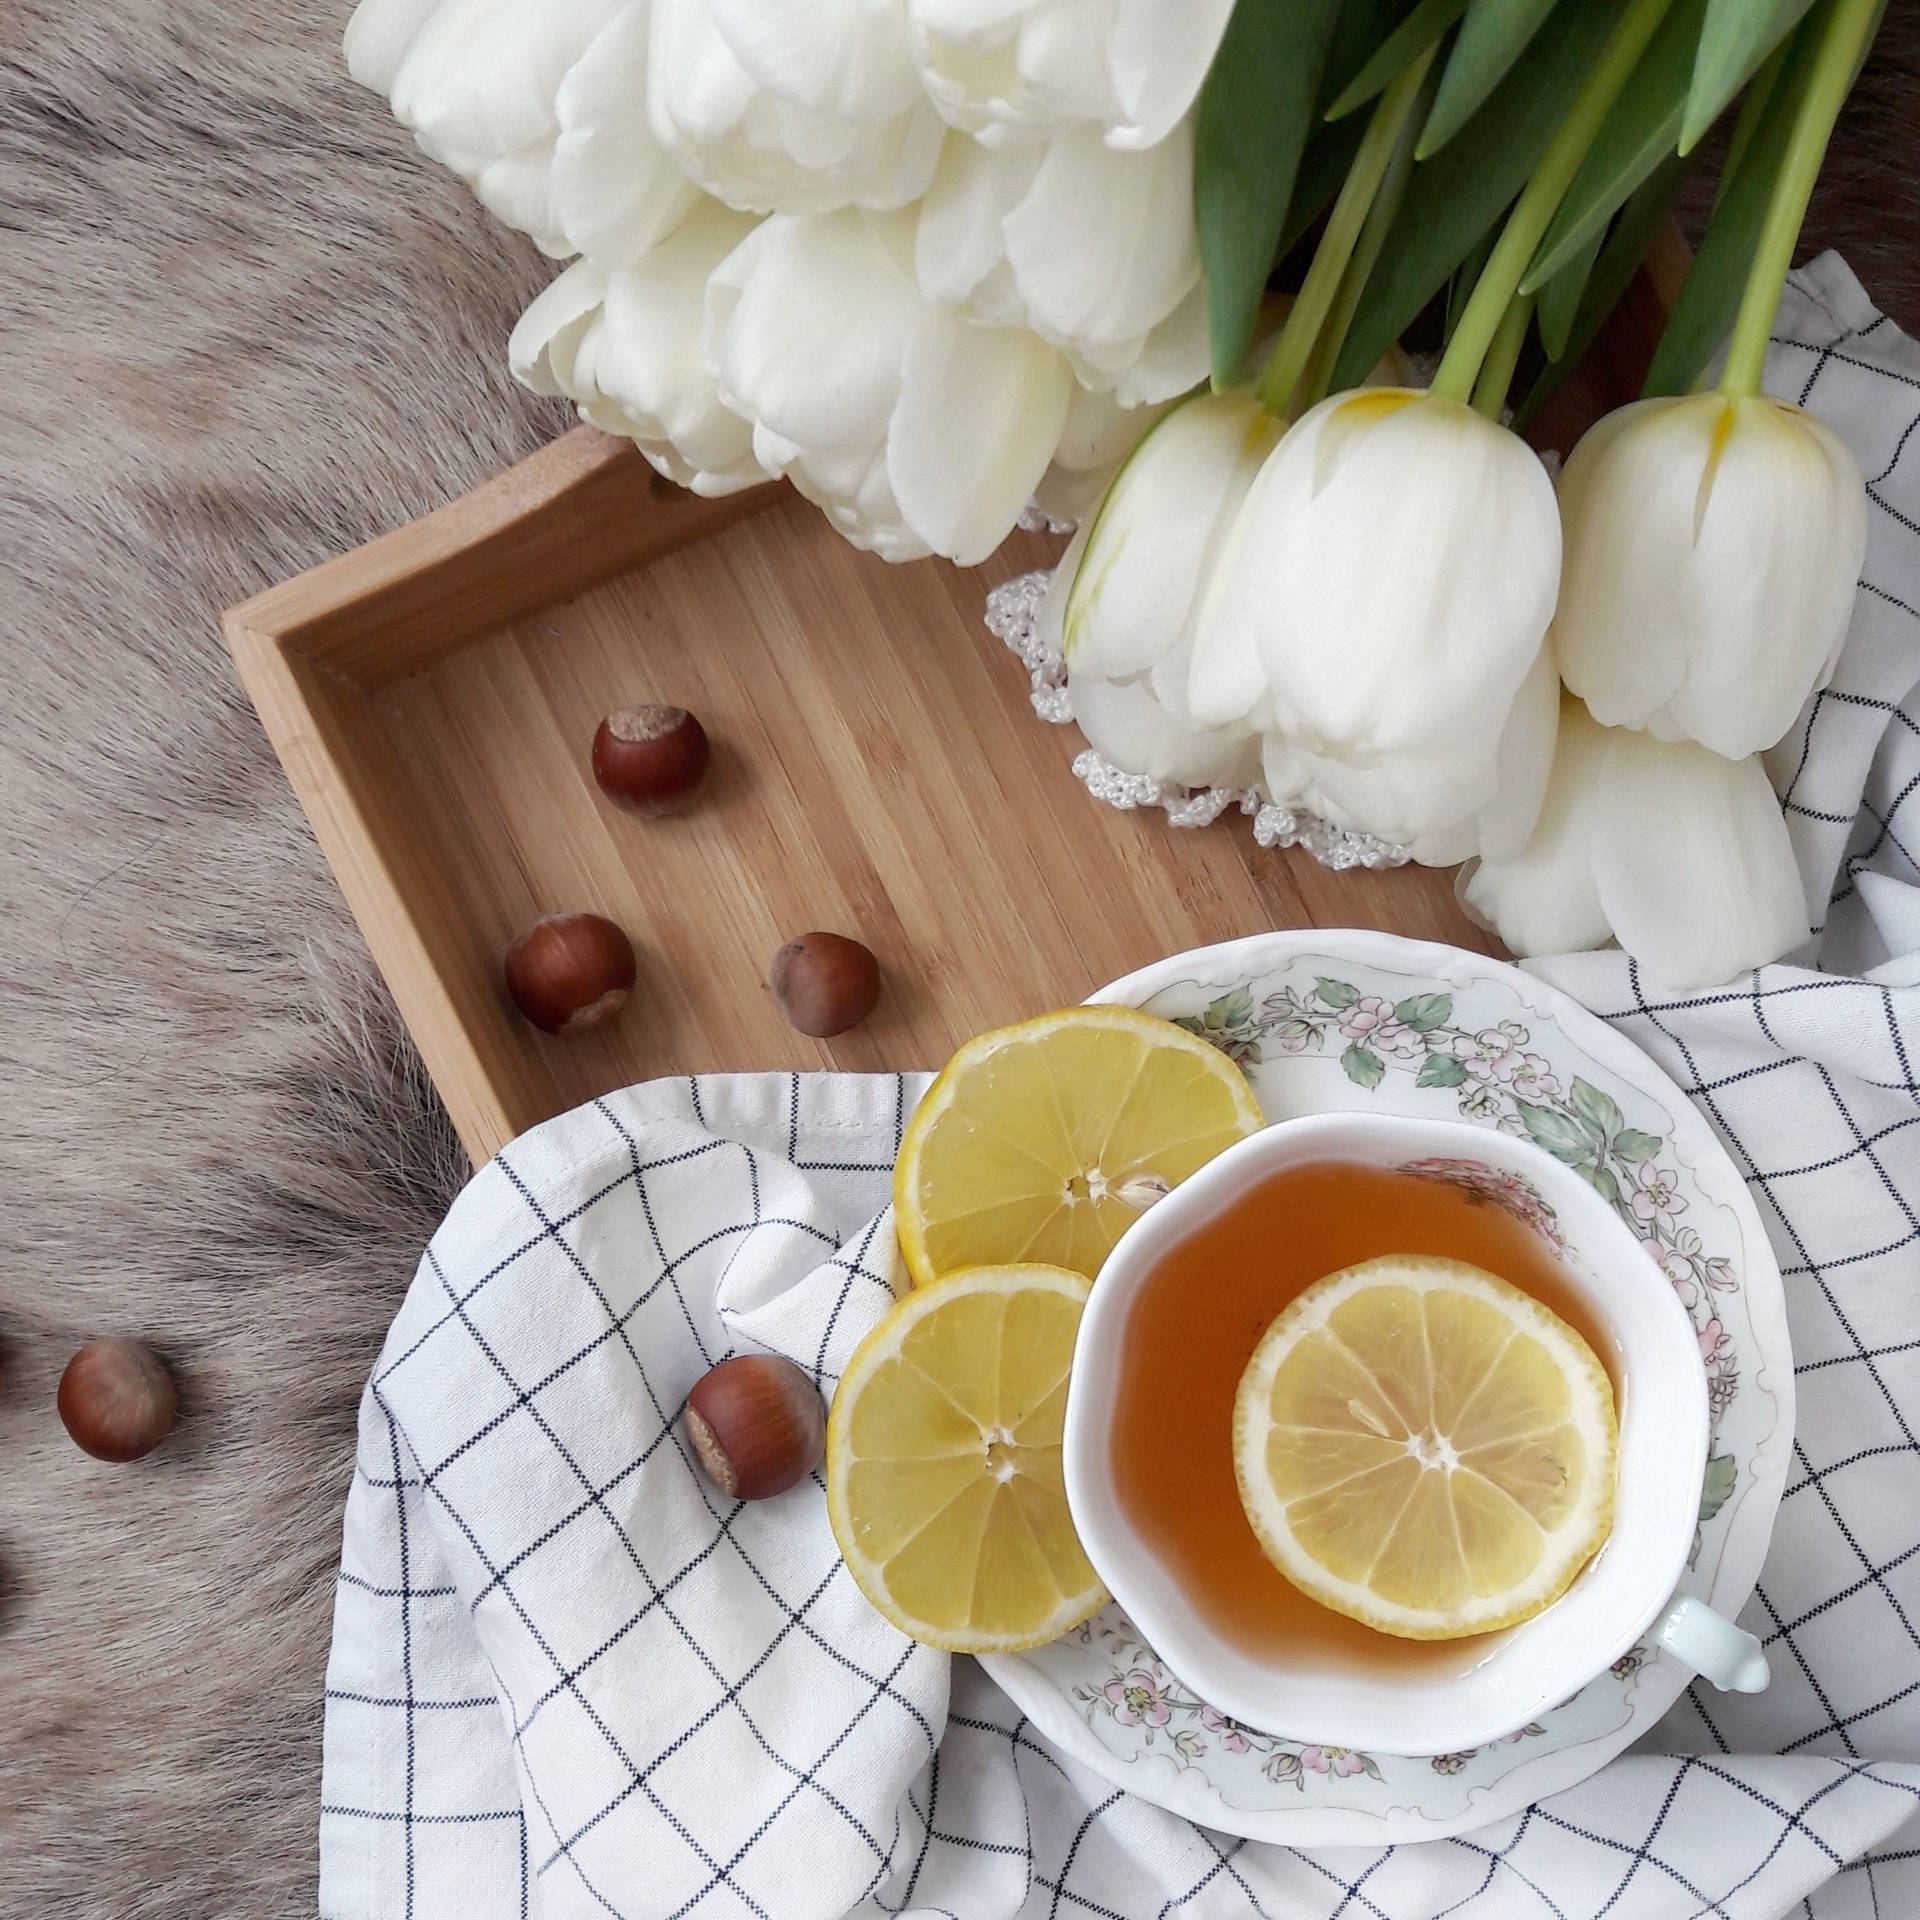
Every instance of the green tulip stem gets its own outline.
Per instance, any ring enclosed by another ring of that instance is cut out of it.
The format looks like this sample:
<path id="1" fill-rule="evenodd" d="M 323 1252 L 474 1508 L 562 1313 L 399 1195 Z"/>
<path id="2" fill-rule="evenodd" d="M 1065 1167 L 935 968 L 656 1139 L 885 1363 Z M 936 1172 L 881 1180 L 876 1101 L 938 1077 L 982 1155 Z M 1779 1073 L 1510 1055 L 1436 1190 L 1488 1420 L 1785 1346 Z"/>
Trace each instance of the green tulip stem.
<path id="1" fill-rule="evenodd" d="M 1537 295 L 1517 293 L 1511 301 L 1482 364 L 1472 399 L 1473 408 L 1491 421 L 1499 422 L 1537 303 Z"/>
<path id="2" fill-rule="evenodd" d="M 1326 225 L 1303 284 L 1256 387 L 1256 396 L 1268 413 L 1287 419 L 1293 399 L 1339 292 L 1345 274 L 1438 48 L 1435 42 L 1383 91 Z"/>
<path id="3" fill-rule="evenodd" d="M 1629 0 L 1581 89 L 1513 209 L 1456 328 L 1431 388 L 1435 395 L 1467 404 L 1473 396 L 1482 365 L 1504 323 L 1519 285 L 1600 128 L 1674 0 Z"/>
<path id="4" fill-rule="evenodd" d="M 1342 280 L 1339 291 L 1293 398 L 1296 412 L 1303 415 L 1327 395 L 1342 350 L 1368 284 L 1398 215 L 1413 175 L 1415 146 L 1438 85 L 1438 72 L 1431 69 L 1412 111 L 1406 116 L 1392 156 Z"/>
<path id="5" fill-rule="evenodd" d="M 1735 399 L 1758 395 L 1774 317 L 1813 189 L 1834 126 L 1883 11 L 1885 0 L 1831 0 L 1831 9 L 1770 200 L 1730 342 L 1718 390 Z"/>

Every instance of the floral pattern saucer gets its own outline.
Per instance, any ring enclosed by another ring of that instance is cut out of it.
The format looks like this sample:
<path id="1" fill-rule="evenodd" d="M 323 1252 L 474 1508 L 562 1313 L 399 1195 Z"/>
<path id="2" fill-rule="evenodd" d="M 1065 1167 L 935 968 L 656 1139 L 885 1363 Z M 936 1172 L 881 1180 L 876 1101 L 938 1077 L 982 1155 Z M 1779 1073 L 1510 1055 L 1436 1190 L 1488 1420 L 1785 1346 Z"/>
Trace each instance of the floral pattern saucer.
<path id="1" fill-rule="evenodd" d="M 1788 1465 L 1794 1412 L 1791 1361 L 1779 1268 L 1742 1180 L 1710 1127 L 1656 1065 L 1577 1003 L 1519 970 L 1464 951 L 1368 932 L 1306 930 L 1266 935 L 1178 956 L 1123 979 L 1094 997 L 1162 1013 L 1211 1040 L 1241 1065 L 1270 1121 L 1341 1108 L 1457 1118 L 1527 1138 L 1584 1176 L 1617 1212 L 1668 1276 L 1692 1317 L 1708 1373 L 1713 1436 L 1698 1533 L 1685 1587 L 1731 1618 L 1748 1598 L 1760 1571 Z M 981 1663 L 1050 1740 L 1118 1785 L 1209 1827 L 1292 1845 L 1376 1844 L 1447 1836 L 1499 1819 L 1584 1778 L 1652 1726 L 1688 1683 L 1688 1671 L 1657 1649 L 1636 1648 L 1568 1701 L 1503 1742 L 1475 1752 L 1409 1757 L 1346 1750 L 1243 1728 L 1194 1695 L 1113 1605 L 1058 1642 L 1026 1654 L 989 1657 Z M 1524 1209 L 1528 1196 L 1500 1192 L 1489 1201 Z"/>

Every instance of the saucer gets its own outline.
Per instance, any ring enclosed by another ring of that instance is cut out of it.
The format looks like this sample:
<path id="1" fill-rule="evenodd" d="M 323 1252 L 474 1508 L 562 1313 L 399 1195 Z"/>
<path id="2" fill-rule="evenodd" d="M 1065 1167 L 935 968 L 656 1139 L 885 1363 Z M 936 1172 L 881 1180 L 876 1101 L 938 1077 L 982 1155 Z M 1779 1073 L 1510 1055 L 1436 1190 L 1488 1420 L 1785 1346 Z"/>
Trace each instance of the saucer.
<path id="1" fill-rule="evenodd" d="M 1264 935 L 1175 956 L 1122 979 L 1092 997 L 1162 1013 L 1212 1040 L 1242 1066 L 1269 1121 L 1341 1109 L 1460 1119 L 1529 1139 L 1586 1177 L 1663 1267 L 1693 1319 L 1707 1368 L 1712 1434 L 1699 1529 L 1682 1587 L 1732 1619 L 1752 1593 L 1767 1547 L 1792 1447 L 1793 1379 L 1780 1272 L 1743 1180 L 1707 1123 L 1653 1062 L 1573 1000 L 1513 967 L 1452 948 L 1363 931 L 1305 930 Z M 1228 1720 L 1171 1672 L 1121 1612 L 1111 1605 L 1063 1639 L 1025 1654 L 984 1657 L 980 1663 L 1049 1741 L 1118 1786 L 1207 1827 L 1290 1846 L 1373 1845 L 1448 1837 L 1510 1815 L 1583 1779 L 1652 1727 L 1689 1683 L 1690 1671 L 1656 1648 L 1638 1645 L 1577 1694 L 1506 1740 L 1470 1752 L 1406 1758 L 1281 1739 Z M 1525 1206 L 1490 1178 L 1479 1184 L 1490 1204 Z"/>

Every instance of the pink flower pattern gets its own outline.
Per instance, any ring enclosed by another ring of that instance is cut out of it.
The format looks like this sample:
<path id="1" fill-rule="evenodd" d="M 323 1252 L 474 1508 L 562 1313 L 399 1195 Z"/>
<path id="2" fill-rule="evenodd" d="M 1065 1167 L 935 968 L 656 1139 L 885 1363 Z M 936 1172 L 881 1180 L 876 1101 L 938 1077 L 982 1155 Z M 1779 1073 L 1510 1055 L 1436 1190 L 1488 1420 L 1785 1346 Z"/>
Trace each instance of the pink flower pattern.
<path id="1" fill-rule="evenodd" d="M 1118 1724 L 1128 1727 L 1144 1724 L 1155 1727 L 1164 1727 L 1171 1718 L 1171 1706 L 1165 1692 L 1156 1682 L 1153 1675 L 1136 1668 L 1131 1672 L 1108 1683 L 1102 1691 L 1112 1704 L 1114 1718 Z"/>
<path id="2" fill-rule="evenodd" d="M 1393 1004 L 1379 996 L 1367 996 L 1356 1001 L 1341 1012 L 1337 1023 L 1339 1032 L 1352 1044 L 1387 1058 L 1409 1060 L 1423 1057 L 1427 1049 L 1422 1035 L 1395 1017 Z"/>

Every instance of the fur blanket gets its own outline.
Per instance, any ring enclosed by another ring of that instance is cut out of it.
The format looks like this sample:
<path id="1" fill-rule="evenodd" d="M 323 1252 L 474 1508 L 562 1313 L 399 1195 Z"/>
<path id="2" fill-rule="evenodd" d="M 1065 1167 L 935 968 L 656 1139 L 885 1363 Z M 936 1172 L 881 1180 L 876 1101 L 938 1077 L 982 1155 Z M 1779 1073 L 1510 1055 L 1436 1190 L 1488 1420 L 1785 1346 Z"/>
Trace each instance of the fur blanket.
<path id="1" fill-rule="evenodd" d="M 447 500 L 541 443 L 563 423 L 508 382 L 502 345 L 514 316 L 552 269 L 486 218 L 343 74 L 340 0 L 14 0 L 0 10 L 0 1009 L 0 1914 L 123 1920 L 312 1913 L 322 1678 L 357 1392 L 425 1239 L 465 1175 L 465 1164 L 225 658 L 214 625 L 220 607 Z M 1920 20 L 1897 8 L 1817 205 L 1811 240 L 1838 245 L 1896 318 L 1920 323 L 1920 149 L 1911 130 Z M 81 1341 L 108 1332 L 154 1340 L 180 1377 L 185 1419 L 162 1451 L 135 1467 L 102 1467 L 71 1447 L 52 1410 L 59 1371 Z"/>

